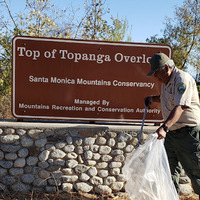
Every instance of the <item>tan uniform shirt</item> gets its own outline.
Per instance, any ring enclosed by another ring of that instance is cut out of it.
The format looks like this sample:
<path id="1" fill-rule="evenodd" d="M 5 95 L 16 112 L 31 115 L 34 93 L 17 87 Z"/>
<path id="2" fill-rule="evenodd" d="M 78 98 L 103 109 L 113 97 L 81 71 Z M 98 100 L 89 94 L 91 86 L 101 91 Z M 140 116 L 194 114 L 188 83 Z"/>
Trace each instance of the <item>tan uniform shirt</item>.
<path id="1" fill-rule="evenodd" d="M 161 94 L 160 98 L 161 100 L 161 104 L 162 114 L 165 121 L 173 109 L 173 108 L 178 105 L 187 106 L 187 107 L 183 112 L 181 116 L 177 122 L 170 128 L 170 130 L 174 130 L 187 126 L 195 126 L 200 124 L 200 111 L 199 98 L 197 89 L 195 81 L 189 74 L 175 67 L 173 70 L 171 77 L 168 83 L 166 84 L 162 84 Z"/>

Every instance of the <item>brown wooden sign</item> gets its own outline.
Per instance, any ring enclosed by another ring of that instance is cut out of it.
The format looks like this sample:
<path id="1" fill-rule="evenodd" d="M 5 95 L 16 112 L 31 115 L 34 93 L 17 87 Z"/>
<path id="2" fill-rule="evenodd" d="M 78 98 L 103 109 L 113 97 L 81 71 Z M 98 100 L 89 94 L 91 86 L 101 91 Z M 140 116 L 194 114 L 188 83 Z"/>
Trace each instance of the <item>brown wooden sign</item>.
<path id="1" fill-rule="evenodd" d="M 12 109 L 13 115 L 17 118 L 48 119 L 57 120 L 96 121 L 119 122 L 141 122 L 144 112 L 144 97 L 148 95 L 155 95 L 160 93 L 160 84 L 152 77 L 147 77 L 146 75 L 150 69 L 149 61 L 153 53 L 162 52 L 172 57 L 172 49 L 167 45 L 116 42 L 75 40 L 47 38 L 23 37 L 20 36 L 13 39 L 13 86 Z M 148 109 L 145 122 L 158 122 L 162 121 L 160 105 L 155 105 Z"/>

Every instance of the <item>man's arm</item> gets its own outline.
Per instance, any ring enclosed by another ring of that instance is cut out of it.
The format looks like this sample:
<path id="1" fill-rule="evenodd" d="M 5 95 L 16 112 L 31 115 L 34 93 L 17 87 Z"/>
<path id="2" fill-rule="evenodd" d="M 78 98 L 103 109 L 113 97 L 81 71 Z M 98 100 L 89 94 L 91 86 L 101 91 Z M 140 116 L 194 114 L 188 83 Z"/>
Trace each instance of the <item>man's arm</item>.
<path id="1" fill-rule="evenodd" d="M 166 126 L 170 128 L 170 127 L 176 123 L 181 116 L 184 110 L 184 108 L 186 108 L 185 106 L 177 105 L 179 106 L 175 106 L 174 109 L 173 109 L 164 123 Z M 158 135 L 158 139 L 162 139 L 167 136 L 165 135 L 167 134 L 162 126 L 160 126 L 156 131 Z"/>

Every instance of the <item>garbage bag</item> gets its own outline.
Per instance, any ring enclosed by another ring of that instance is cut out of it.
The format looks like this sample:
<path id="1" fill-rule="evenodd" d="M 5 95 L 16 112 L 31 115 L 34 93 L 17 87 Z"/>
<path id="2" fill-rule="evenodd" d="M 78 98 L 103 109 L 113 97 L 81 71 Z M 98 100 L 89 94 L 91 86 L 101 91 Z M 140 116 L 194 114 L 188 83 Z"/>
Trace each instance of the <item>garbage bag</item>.
<path id="1" fill-rule="evenodd" d="M 166 152 L 164 146 L 164 140 L 158 140 L 156 133 L 149 135 L 144 144 L 139 146 L 135 151 L 128 156 L 124 166 L 122 169 L 122 172 L 126 179 L 125 189 L 129 196 L 133 200 L 179 200 L 175 187 L 172 181 L 171 176 L 169 165 Z"/>

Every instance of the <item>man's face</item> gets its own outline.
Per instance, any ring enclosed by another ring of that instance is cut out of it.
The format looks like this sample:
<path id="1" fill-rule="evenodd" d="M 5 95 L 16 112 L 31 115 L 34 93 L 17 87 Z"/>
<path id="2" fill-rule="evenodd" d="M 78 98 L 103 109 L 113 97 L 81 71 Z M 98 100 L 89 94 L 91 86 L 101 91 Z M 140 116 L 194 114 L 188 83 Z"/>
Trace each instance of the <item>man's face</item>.
<path id="1" fill-rule="evenodd" d="M 169 81 L 170 75 L 168 72 L 169 72 L 169 69 L 167 65 L 165 65 L 164 68 L 158 69 L 153 75 L 154 77 L 158 79 L 161 83 L 167 83 Z"/>

